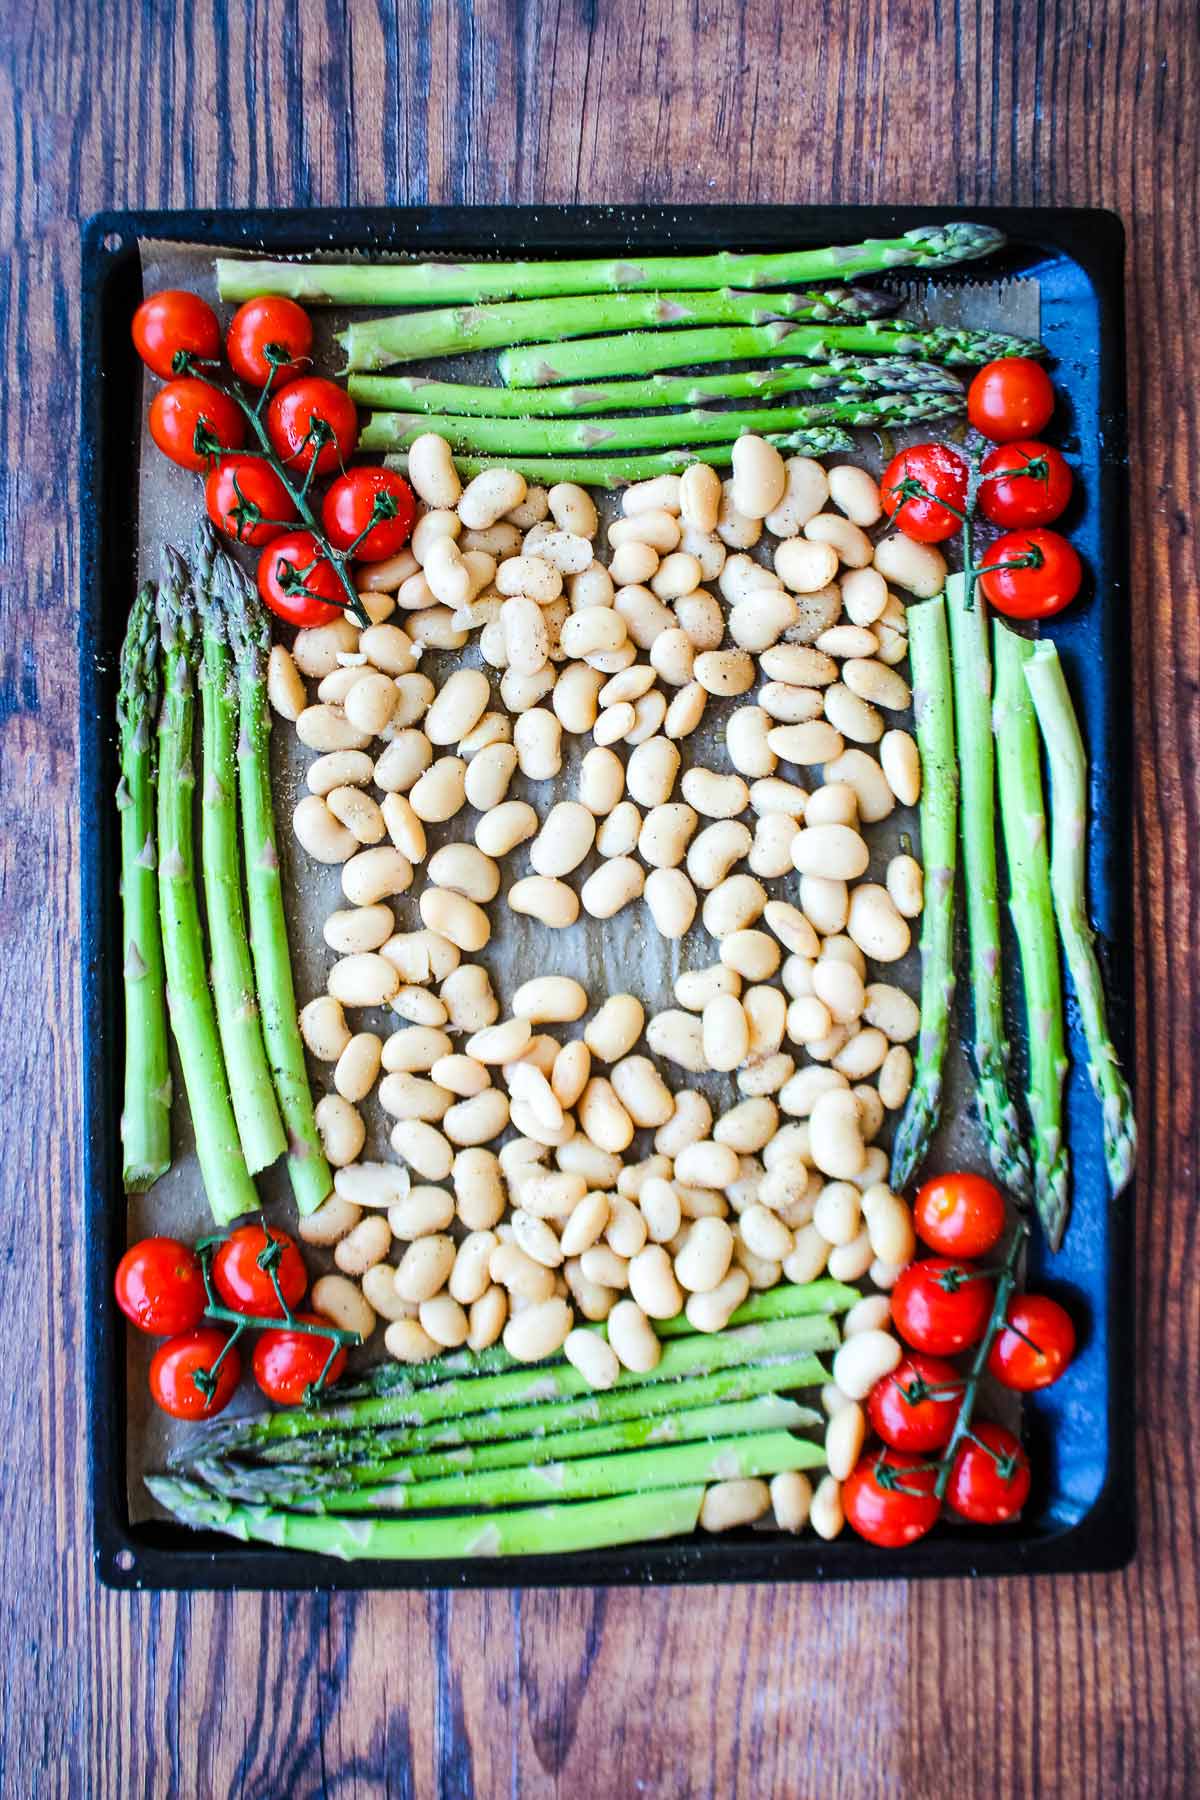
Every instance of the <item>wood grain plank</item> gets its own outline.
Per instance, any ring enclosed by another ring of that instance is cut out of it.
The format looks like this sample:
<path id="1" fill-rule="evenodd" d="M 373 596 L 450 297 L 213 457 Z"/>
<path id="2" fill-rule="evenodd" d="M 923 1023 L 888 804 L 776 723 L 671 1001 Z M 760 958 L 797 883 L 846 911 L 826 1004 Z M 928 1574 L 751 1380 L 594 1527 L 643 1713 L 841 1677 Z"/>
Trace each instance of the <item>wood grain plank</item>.
<path id="1" fill-rule="evenodd" d="M 0 1308 L 42 1378 L 4 1384 L 0 1431 L 16 1451 L 6 1474 L 0 1617 L 13 1650 L 0 1666 L 0 1789 L 7 1794 L 519 1796 L 819 1794 L 968 1799 L 1062 1793 L 1164 1800 L 1194 1792 L 1198 1739 L 1195 1442 L 1200 1346 L 1196 1238 L 1200 933 L 1195 845 L 1200 831 L 1200 574 L 1190 494 L 1200 451 L 1188 308 L 1200 271 L 1197 15 L 1191 0 L 861 0 L 752 6 L 726 0 L 434 4 L 434 0 L 107 0 L 12 1 L 0 10 L 0 755 L 0 1012 L 10 1068 L 0 1241 Z M 80 1371 L 82 1241 L 79 1218 L 76 734 L 72 611 L 78 576 L 72 429 L 78 327 L 76 218 L 100 205 L 712 200 L 1105 204 L 1130 226 L 1134 692 L 1138 766 L 1138 1056 L 1146 1174 L 1138 1227 L 1141 1552 L 1133 1570 L 1111 1578 L 855 1588 L 439 1596 L 113 1596 L 91 1578 Z"/>

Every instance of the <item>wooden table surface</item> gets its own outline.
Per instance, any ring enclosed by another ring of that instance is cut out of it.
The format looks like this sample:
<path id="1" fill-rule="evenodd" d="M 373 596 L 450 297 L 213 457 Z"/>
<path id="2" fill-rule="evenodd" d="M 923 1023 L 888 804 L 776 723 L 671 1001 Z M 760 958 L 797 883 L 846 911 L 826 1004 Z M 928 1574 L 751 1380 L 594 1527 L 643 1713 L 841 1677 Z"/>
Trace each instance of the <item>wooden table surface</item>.
<path id="1" fill-rule="evenodd" d="M 0 1293 L 12 1368 L 0 1392 L 5 1457 L 0 1774 L 6 1796 L 266 1796 L 766 1796 L 989 1800 L 1031 1794 L 1159 1799 L 1200 1792 L 1196 1457 L 1200 1300 L 1196 1255 L 1200 1016 L 1200 573 L 1191 489 L 1200 461 L 1192 327 L 1200 265 L 1200 67 L 1195 0 L 901 0 L 518 4 L 334 0 L 8 0 L 0 9 L 0 192 L 3 493 L 0 497 L 0 1025 L 8 1058 Z M 1088 204 L 1118 209 L 1131 235 L 1129 285 L 1139 901 L 1136 934 L 1143 1167 L 1138 1242 L 1141 1550 L 1132 1569 L 1103 1578 L 855 1587 L 412 1597 L 145 1597 L 100 1592 L 91 1576 L 82 1369 L 77 911 L 76 458 L 79 216 L 106 206 L 631 200 Z"/>

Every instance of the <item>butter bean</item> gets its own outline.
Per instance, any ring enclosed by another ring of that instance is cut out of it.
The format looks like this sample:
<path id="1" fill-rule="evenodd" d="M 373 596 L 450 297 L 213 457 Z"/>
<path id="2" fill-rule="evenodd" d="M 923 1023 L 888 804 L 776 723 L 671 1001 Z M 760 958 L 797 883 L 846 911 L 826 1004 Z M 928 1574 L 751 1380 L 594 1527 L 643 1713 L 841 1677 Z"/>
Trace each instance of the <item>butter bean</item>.
<path id="1" fill-rule="evenodd" d="M 661 1358 L 662 1346 L 651 1326 L 645 1312 L 634 1300 L 621 1300 L 613 1307 L 608 1317 L 607 1326 L 609 1343 L 624 1368 L 641 1373 L 647 1373 L 654 1369 Z"/>
<path id="2" fill-rule="evenodd" d="M 415 783 L 408 796 L 410 807 L 417 818 L 426 823 L 442 823 L 453 817 L 465 804 L 465 782 L 467 766 L 462 757 L 446 756 L 435 761 Z"/>
<path id="3" fill-rule="evenodd" d="M 829 496 L 828 478 L 821 464 L 808 457 L 791 457 L 785 462 L 785 484 L 782 498 L 766 517 L 767 529 L 780 538 L 791 538 L 819 511 Z"/>
<path id="4" fill-rule="evenodd" d="M 537 918 L 544 924 L 555 929 L 562 929 L 574 923 L 579 913 L 580 899 L 568 885 L 555 878 L 536 875 L 518 880 L 508 891 L 507 900 L 513 911 Z"/>
<path id="5" fill-rule="evenodd" d="M 670 940 L 682 938 L 691 927 L 697 908 L 697 897 L 687 876 L 678 867 L 654 868 L 644 880 L 645 899 L 656 927 L 662 936 Z"/>
<path id="6" fill-rule="evenodd" d="M 505 801 L 496 805 L 481 817 L 475 828 L 475 843 L 483 853 L 493 858 L 504 856 L 519 844 L 534 836 L 538 828 L 537 814 L 531 806 L 521 801 Z"/>
<path id="7" fill-rule="evenodd" d="M 578 899 L 572 894 L 574 909 L 571 919 L 563 921 L 570 924 L 577 915 L 580 901 L 591 917 L 608 919 L 642 894 L 646 877 L 640 865 L 627 856 L 614 856 L 585 880 Z"/>
<path id="8" fill-rule="evenodd" d="M 593 815 L 582 803 L 570 801 L 559 801 L 549 812 L 538 835 L 530 846 L 530 862 L 538 876 L 559 877 L 576 869 L 587 857 L 594 841 L 596 828 Z"/>

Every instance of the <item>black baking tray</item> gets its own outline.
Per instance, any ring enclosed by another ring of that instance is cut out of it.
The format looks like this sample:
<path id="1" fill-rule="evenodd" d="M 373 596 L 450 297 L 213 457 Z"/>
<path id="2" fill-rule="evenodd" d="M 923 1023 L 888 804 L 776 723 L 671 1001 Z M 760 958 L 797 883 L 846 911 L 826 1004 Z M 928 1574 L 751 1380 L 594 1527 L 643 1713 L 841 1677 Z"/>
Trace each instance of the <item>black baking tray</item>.
<path id="1" fill-rule="evenodd" d="M 1076 1016 L 1069 1017 L 1072 1065 L 1067 1102 L 1075 1197 L 1071 1229 L 1057 1258 L 1032 1246 L 1029 1279 L 1065 1298 L 1086 1326 L 1071 1375 L 1025 1408 L 1036 1485 L 1019 1524 L 989 1531 L 943 1525 L 912 1547 L 889 1552 L 845 1534 L 833 1543 L 755 1531 L 544 1558 L 422 1564 L 344 1563 L 154 1522 L 130 1523 L 126 1499 L 125 1324 L 112 1298 L 112 1276 L 126 1242 L 119 1133 L 121 1055 L 119 865 L 113 713 L 120 637 L 134 589 L 137 548 L 136 475 L 142 385 L 129 324 L 141 294 L 139 240 L 162 239 L 278 254 L 375 250 L 422 254 L 567 256 L 737 248 L 771 250 L 889 235 L 938 218 L 978 218 L 998 226 L 1011 240 L 1000 258 L 937 275 L 938 281 L 1030 274 L 1042 284 L 1042 329 L 1062 401 L 1055 434 L 1079 470 L 1079 496 L 1067 523 L 1093 577 L 1084 599 L 1053 625 L 1091 754 L 1089 865 L 1092 906 L 1109 983 L 1114 1037 L 1128 1067 L 1132 1057 L 1132 776 L 1122 281 L 1125 237 L 1119 219 L 1098 209 L 596 206 L 104 213 L 87 220 L 82 234 L 81 765 L 84 1226 L 87 1235 L 89 1430 L 95 1568 L 102 1582 L 121 1588 L 237 1590 L 493 1587 L 819 1580 L 1090 1571 L 1120 1567 L 1134 1552 L 1132 1189 L 1115 1204 L 1108 1198 L 1099 1127 Z"/>

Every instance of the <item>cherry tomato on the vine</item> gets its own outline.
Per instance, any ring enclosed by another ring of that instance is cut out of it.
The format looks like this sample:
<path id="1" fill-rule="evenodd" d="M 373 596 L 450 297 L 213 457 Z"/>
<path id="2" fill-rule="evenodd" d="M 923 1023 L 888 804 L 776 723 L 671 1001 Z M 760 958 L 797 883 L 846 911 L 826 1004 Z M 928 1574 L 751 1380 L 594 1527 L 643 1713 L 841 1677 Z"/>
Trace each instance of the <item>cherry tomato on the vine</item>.
<path id="1" fill-rule="evenodd" d="M 1003 1426 L 987 1421 L 972 1423 L 972 1439 L 963 1442 L 955 1456 L 946 1496 L 948 1503 L 963 1517 L 980 1524 L 1001 1524 L 1016 1516 L 1027 1498 L 1031 1479 L 1028 1461 L 1018 1439 Z"/>
<path id="2" fill-rule="evenodd" d="M 140 1330 L 150 1334 L 168 1336 L 189 1330 L 198 1325 L 205 1311 L 206 1293 L 199 1259 L 188 1246 L 173 1238 L 153 1235 L 131 1246 L 122 1257 L 115 1276 L 115 1295 L 122 1312 Z"/>
<path id="3" fill-rule="evenodd" d="M 994 1299 L 994 1286 L 990 1278 L 974 1271 L 968 1263 L 935 1256 L 912 1264 L 901 1273 L 892 1292 L 892 1317 L 900 1337 L 915 1349 L 937 1356 L 952 1356 L 978 1342 L 985 1332 Z"/>
<path id="4" fill-rule="evenodd" d="M 284 1326 L 263 1332 L 255 1345 L 252 1364 L 255 1381 L 267 1397 L 283 1405 L 302 1405 L 309 1390 L 320 1380 L 333 1344 L 329 1337 L 295 1331 Z M 345 1366 L 346 1351 L 339 1347 L 330 1367 L 327 1384 L 337 1380 Z M 297 1315 L 304 1323 L 329 1326 L 329 1320 L 316 1313 L 306 1312 Z"/>
<path id="5" fill-rule="evenodd" d="M 266 423 L 268 436 L 280 460 L 306 473 L 314 461 L 316 474 L 324 474 L 343 466 L 355 448 L 357 437 L 357 410 L 346 390 L 323 377 L 305 376 L 291 382 L 272 397 L 267 410 Z"/>
<path id="6" fill-rule="evenodd" d="M 394 555 L 408 541 L 415 514 L 415 498 L 407 481 L 396 472 L 378 467 L 356 466 L 337 478 L 330 486 L 323 500 L 322 519 L 325 533 L 335 549 L 345 552 L 353 547 L 354 558 L 366 562 L 380 561 Z"/>
<path id="7" fill-rule="evenodd" d="M 276 390 L 297 377 L 310 358 L 313 334 L 310 318 L 297 303 L 285 297 L 265 296 L 248 300 L 236 312 L 230 324 L 226 341 L 226 351 L 231 368 L 242 380 L 253 386 L 262 387 L 270 380 Z M 268 347 L 276 358 L 282 356 L 286 360 L 273 362 L 267 354 Z"/>
<path id="8" fill-rule="evenodd" d="M 951 1362 L 914 1352 L 905 1356 L 894 1370 L 875 1384 L 866 1400 L 869 1420 L 876 1433 L 888 1446 L 909 1452 L 938 1451 L 950 1441 L 964 1389 L 964 1379 Z"/>
<path id="9" fill-rule="evenodd" d="M 1063 513 L 1070 499 L 1073 485 L 1072 471 L 1059 451 L 1048 445 L 1031 439 L 998 446 L 983 459 L 978 494 L 979 506 L 985 517 L 995 524 L 1011 528 L 1049 525 Z"/>
<path id="10" fill-rule="evenodd" d="M 297 627 L 320 626 L 331 622 L 341 614 L 347 597 L 337 573 L 312 532 L 299 530 L 275 539 L 263 552 L 257 567 L 257 585 L 263 601 L 278 617 Z M 286 568 L 295 572 L 291 581 L 281 572 Z"/>
<path id="11" fill-rule="evenodd" d="M 845 1519 L 858 1534 L 873 1544 L 888 1547 L 905 1547 L 926 1534 L 938 1520 L 941 1504 L 934 1492 L 935 1470 L 921 1466 L 922 1458 L 898 1450 L 873 1448 L 866 1450 L 842 1485 L 841 1498 Z"/>
<path id="12" fill-rule="evenodd" d="M 200 297 L 184 290 L 164 290 L 144 300 L 135 313 L 132 325 L 133 340 L 141 360 L 156 374 L 167 380 L 176 374 L 174 359 L 181 351 L 204 361 L 219 361 L 221 348 L 220 326 L 213 309 Z"/>
<path id="13" fill-rule="evenodd" d="M 151 1394 L 158 1406 L 173 1417 L 184 1419 L 212 1418 L 223 1410 L 236 1390 L 241 1374 L 240 1358 L 235 1347 L 226 1354 L 218 1370 L 211 1396 L 196 1382 L 214 1367 L 227 1342 L 227 1333 L 208 1325 L 171 1338 L 157 1350 L 151 1364 L 149 1379 Z"/>
<path id="14" fill-rule="evenodd" d="M 1007 534 L 991 545 L 981 561 L 980 586 L 990 605 L 1010 618 L 1039 619 L 1053 616 L 1069 605 L 1081 589 L 1083 573 L 1079 556 L 1069 541 L 1058 533 L 1037 527 Z"/>
<path id="15" fill-rule="evenodd" d="M 282 1229 L 253 1224 L 237 1228 L 217 1249 L 212 1264 L 212 1281 L 225 1305 L 238 1312 L 268 1317 L 284 1317 L 271 1278 L 273 1272 L 288 1308 L 295 1310 L 307 1288 L 307 1271 L 295 1241 Z M 272 1242 L 279 1248 L 270 1250 Z"/>
<path id="16" fill-rule="evenodd" d="M 993 1248 L 1003 1233 L 1005 1221 L 1005 1204 L 1003 1196 L 993 1183 L 978 1175 L 956 1170 L 933 1178 L 921 1187 L 914 1202 L 913 1217 L 917 1234 L 927 1246 L 944 1256 L 971 1258 L 984 1255 Z"/>
<path id="17" fill-rule="evenodd" d="M 281 479 L 264 459 L 235 453 L 221 458 L 207 477 L 205 485 L 206 510 L 213 523 L 228 535 L 247 545 L 260 546 L 271 542 L 290 529 L 290 521 L 296 518 L 296 509 Z"/>
<path id="18" fill-rule="evenodd" d="M 1064 1373 L 1074 1354 L 1076 1337 L 1073 1321 L 1064 1308 L 1048 1296 L 1025 1294 L 1014 1297 L 1007 1309 L 1005 1322 L 990 1350 L 987 1365 L 989 1372 L 1009 1389 L 1029 1393 L 1050 1386 Z"/>
<path id="19" fill-rule="evenodd" d="M 202 432 L 202 440 L 215 442 L 217 451 L 241 448 L 245 435 L 244 419 L 235 402 L 205 381 L 195 377 L 183 377 L 169 382 L 155 396 L 148 411 L 151 434 L 160 451 L 179 466 L 196 471 L 208 469 L 215 453 L 205 448 L 197 448 L 197 434 Z"/>
<path id="20" fill-rule="evenodd" d="M 968 468 L 962 457 L 942 443 L 930 442 L 902 450 L 890 462 L 881 481 L 880 494 L 885 515 L 907 536 L 919 542 L 937 543 L 950 537 L 961 528 L 968 488 Z M 913 486 L 925 492 L 912 492 Z"/>
<path id="21" fill-rule="evenodd" d="M 978 371 L 968 388 L 967 407 L 969 422 L 982 434 L 996 442 L 1009 442 L 1036 436 L 1049 421 L 1054 411 L 1055 397 L 1051 380 L 1040 363 L 1026 357 L 1008 357 L 991 362 Z"/>

